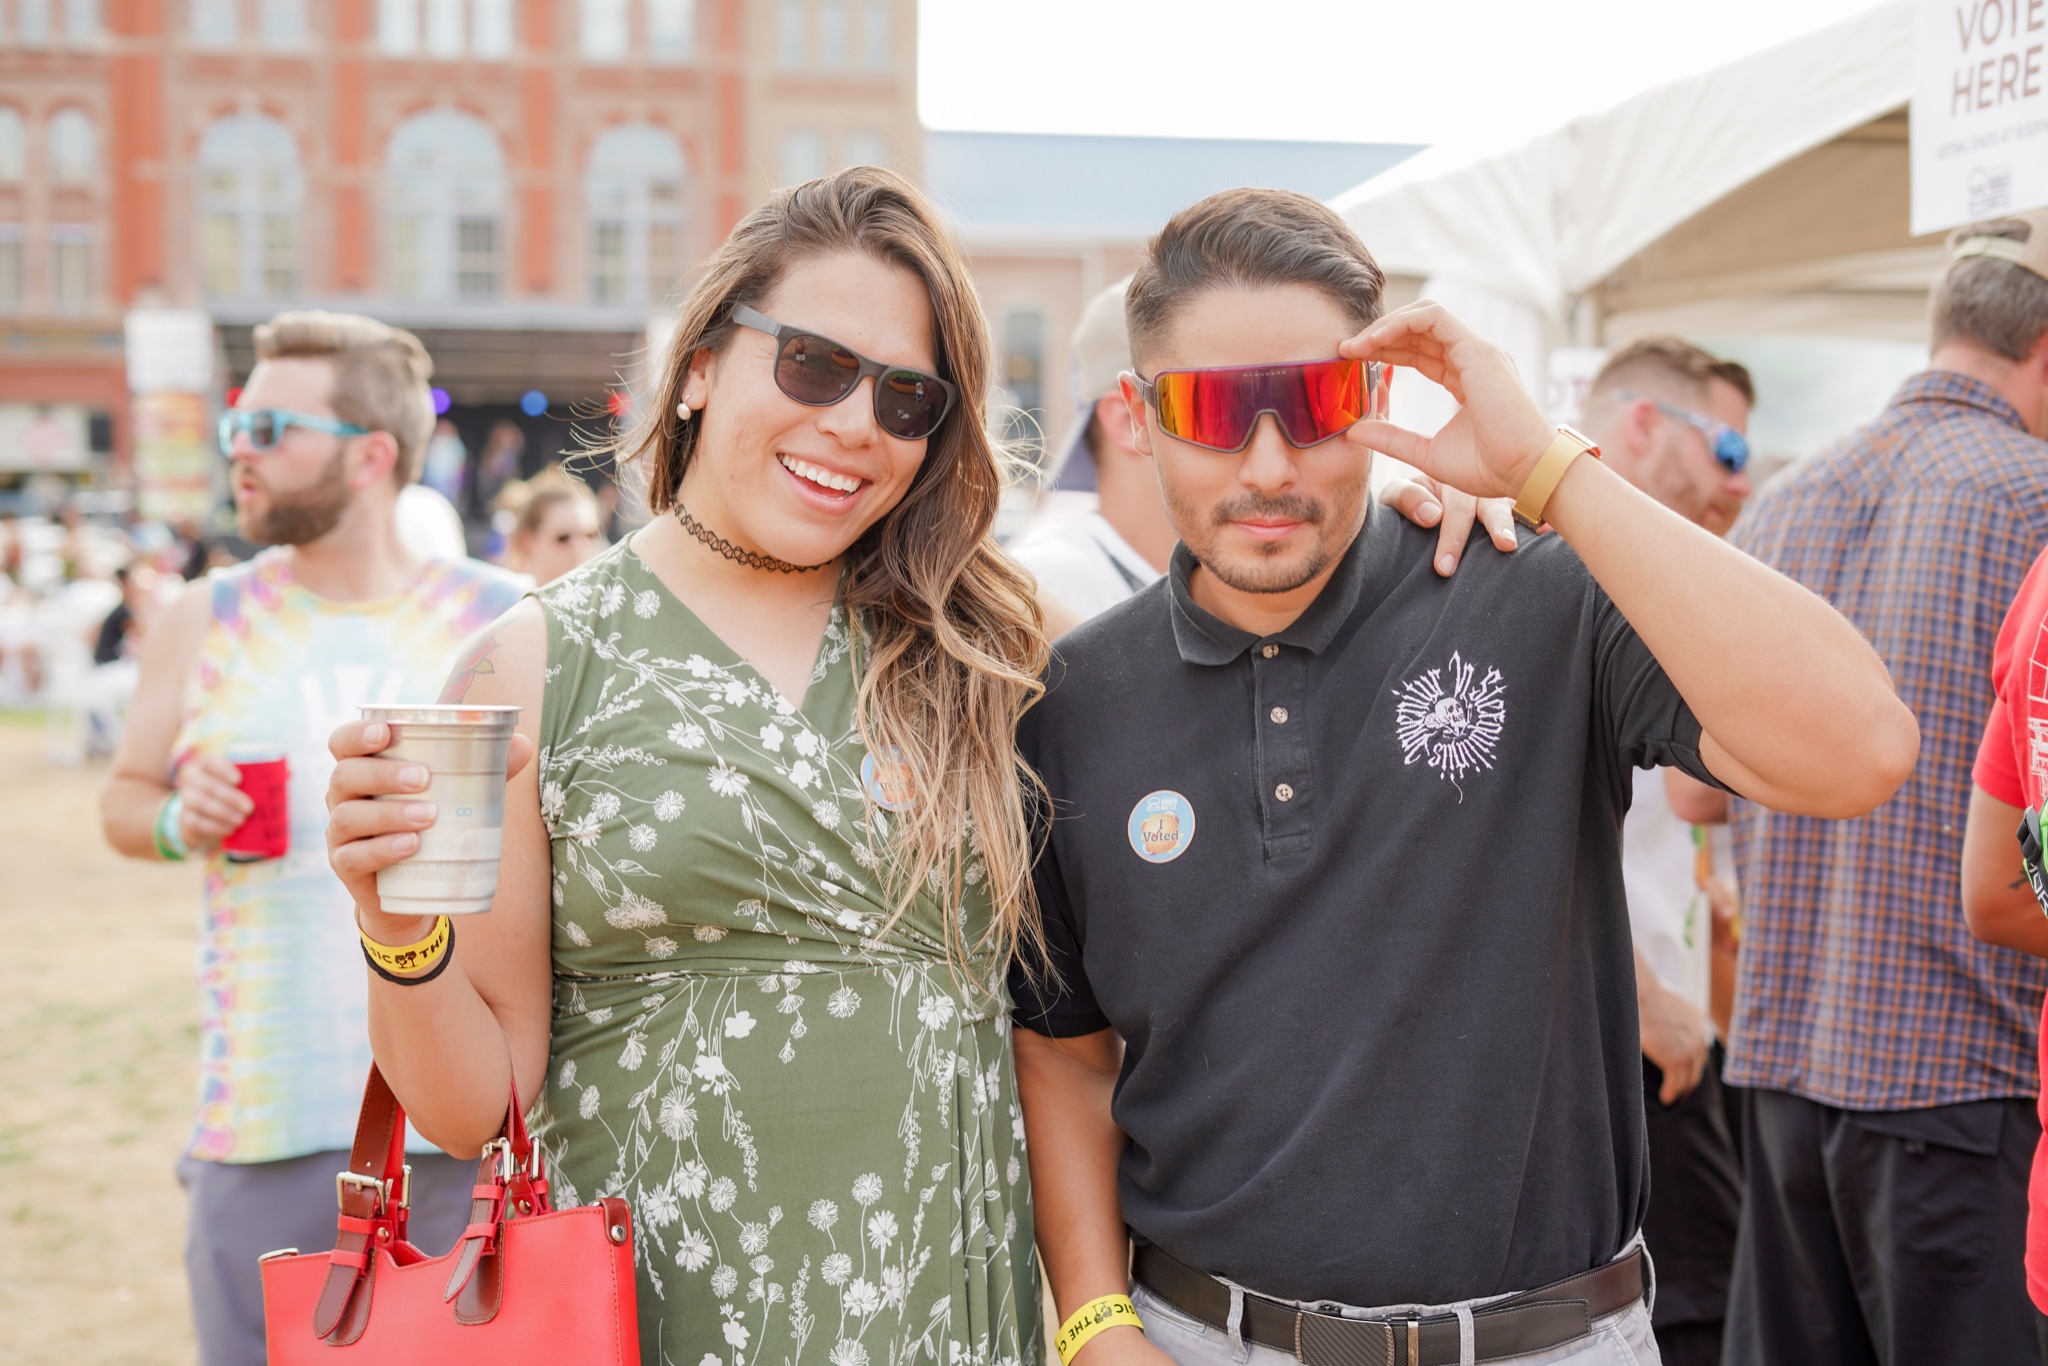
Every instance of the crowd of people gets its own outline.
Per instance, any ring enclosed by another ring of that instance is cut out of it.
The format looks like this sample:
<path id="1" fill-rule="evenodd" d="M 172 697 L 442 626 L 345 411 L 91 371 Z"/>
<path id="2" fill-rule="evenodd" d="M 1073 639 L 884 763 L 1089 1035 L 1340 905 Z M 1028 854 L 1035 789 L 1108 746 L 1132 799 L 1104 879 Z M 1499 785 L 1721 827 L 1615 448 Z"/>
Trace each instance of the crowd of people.
<path id="1" fill-rule="evenodd" d="M 1746 432 L 1757 392 L 1745 368 L 1671 336 L 1618 344 L 1588 389 L 1579 429 L 1546 419 L 1502 351 L 1434 302 L 1388 311 L 1369 245 L 1320 203 L 1282 191 L 1224 191 L 1166 222 L 1136 273 L 1089 304 L 1075 339 L 1080 404 L 1036 519 L 1005 549 L 990 536 L 1004 487 L 986 322 L 950 230 L 908 181 L 864 166 L 779 192 L 742 221 L 693 282 L 643 423 L 616 453 L 644 476 L 652 521 L 608 547 L 589 486 L 553 470 L 494 496 L 504 568 L 409 544 L 400 501 L 435 460 L 430 358 L 410 334 L 361 317 L 288 312 L 256 330 L 258 361 L 222 431 L 239 532 L 262 552 L 165 591 L 134 569 L 100 633 L 138 675 L 102 807 L 108 840 L 134 858 L 211 859 L 201 928 L 201 1097 L 180 1173 L 194 1207 L 186 1261 L 203 1361 L 262 1362 L 266 1329 L 256 1259 L 334 1243 L 336 1187 L 371 1057 L 414 1122 L 411 1236 L 436 1255 L 464 1233 L 473 1158 L 507 1123 L 507 1095 L 534 1126 L 558 1205 L 619 1196 L 631 1206 L 643 1361 L 1116 1366 L 1280 1364 L 2048 1362 L 2048 1166 L 2037 1109 L 2048 925 L 2042 834 L 2048 522 L 2048 213 L 1964 228 L 1931 302 L 1931 360 L 1875 422 L 1756 490 Z M 385 909 L 375 874 L 416 852 L 440 814 L 358 702 L 516 705 L 496 902 L 459 925 Z M 251 745 L 289 760 L 289 852 L 258 862 L 224 851 L 254 807 L 233 757 Z M 1463 406 L 1427 437 L 1387 420 L 1387 375 L 1400 366 L 1443 384 Z M 1381 456 L 1415 471 L 1372 490 Z"/>
<path id="2" fill-rule="evenodd" d="M 83 511 L 84 498 L 71 498 L 48 510 L 0 515 L 0 708 L 42 708 L 49 714 L 50 756 L 62 762 L 110 757 L 135 685 L 138 662 L 150 630 L 185 585 L 249 559 L 261 547 L 234 530 L 212 531 L 196 516 L 154 520 L 127 511 L 117 515 Z M 487 559 L 539 583 L 549 582 L 595 555 L 606 543 L 600 496 L 583 476 L 551 463 L 529 478 L 503 478 L 479 533 Z M 408 485 L 398 514 L 401 534 L 425 558 L 465 557 L 470 536 L 455 506 L 428 485 Z"/>

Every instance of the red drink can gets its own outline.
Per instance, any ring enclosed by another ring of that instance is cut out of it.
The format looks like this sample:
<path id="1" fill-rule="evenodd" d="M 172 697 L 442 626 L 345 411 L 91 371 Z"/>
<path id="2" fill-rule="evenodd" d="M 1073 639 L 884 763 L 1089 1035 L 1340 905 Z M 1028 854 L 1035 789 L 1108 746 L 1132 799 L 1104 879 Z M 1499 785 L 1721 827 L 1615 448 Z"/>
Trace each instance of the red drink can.
<path id="1" fill-rule="evenodd" d="M 290 817 L 288 795 L 289 768 L 286 756 L 276 748 L 236 747 L 227 755 L 240 773 L 240 788 L 253 802 L 252 814 L 224 840 L 222 847 L 228 861 L 239 863 L 251 863 L 284 857 L 290 847 Z"/>

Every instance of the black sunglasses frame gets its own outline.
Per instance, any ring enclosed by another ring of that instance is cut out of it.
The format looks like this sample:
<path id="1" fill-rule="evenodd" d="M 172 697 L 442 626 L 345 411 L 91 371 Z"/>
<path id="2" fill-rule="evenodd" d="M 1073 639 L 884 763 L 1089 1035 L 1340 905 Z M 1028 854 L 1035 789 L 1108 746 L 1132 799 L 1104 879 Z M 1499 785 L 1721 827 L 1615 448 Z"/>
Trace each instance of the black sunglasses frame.
<path id="1" fill-rule="evenodd" d="M 875 379 L 873 403 L 876 423 L 892 436 L 902 440 L 924 440 L 936 433 L 958 402 L 958 390 L 951 382 L 908 366 L 884 364 L 818 333 L 779 322 L 745 305 L 734 305 L 729 319 L 733 324 L 770 335 L 777 343 L 774 365 L 778 390 L 797 403 L 815 407 L 834 406 L 856 391 L 863 379 Z M 811 340 L 855 358 L 859 367 L 844 391 L 834 398 L 820 402 L 792 393 L 781 382 L 780 369 L 784 342 L 800 338 Z M 910 438 L 890 429 L 883 413 L 882 381 L 890 375 L 904 375 L 937 386 L 944 400 L 927 433 Z"/>

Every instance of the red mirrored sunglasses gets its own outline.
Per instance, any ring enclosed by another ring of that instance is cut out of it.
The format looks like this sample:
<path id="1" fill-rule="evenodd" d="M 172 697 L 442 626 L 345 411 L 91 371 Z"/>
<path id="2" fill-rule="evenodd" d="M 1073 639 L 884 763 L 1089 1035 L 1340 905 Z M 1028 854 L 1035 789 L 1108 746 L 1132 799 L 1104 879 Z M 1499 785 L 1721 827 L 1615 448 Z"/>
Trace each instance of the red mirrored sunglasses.
<path id="1" fill-rule="evenodd" d="M 1168 435 L 1219 452 L 1238 452 L 1248 445 L 1260 414 L 1272 412 L 1285 438 L 1296 447 L 1309 447 L 1334 438 L 1360 420 L 1386 416 L 1391 373 L 1386 364 L 1335 359 L 1282 365 L 1163 371 L 1150 380 L 1130 375 L 1145 400 L 1157 413 L 1159 428 Z"/>

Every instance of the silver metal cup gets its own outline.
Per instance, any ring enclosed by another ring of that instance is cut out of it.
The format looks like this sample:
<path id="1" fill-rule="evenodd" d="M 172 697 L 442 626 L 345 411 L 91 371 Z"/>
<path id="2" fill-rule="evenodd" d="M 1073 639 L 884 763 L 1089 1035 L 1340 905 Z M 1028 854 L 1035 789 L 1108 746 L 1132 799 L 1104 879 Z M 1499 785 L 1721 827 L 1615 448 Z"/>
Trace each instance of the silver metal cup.
<path id="1" fill-rule="evenodd" d="M 509 746 L 521 710 L 515 706 L 409 705 L 362 705 L 361 719 L 389 725 L 393 739 L 381 757 L 418 762 L 430 771 L 429 785 L 420 793 L 385 795 L 381 800 L 434 802 L 438 808 L 435 822 L 421 833 L 416 854 L 376 874 L 382 910 L 397 915 L 467 914 L 489 911 L 495 894 L 502 848 L 504 798 Z"/>

